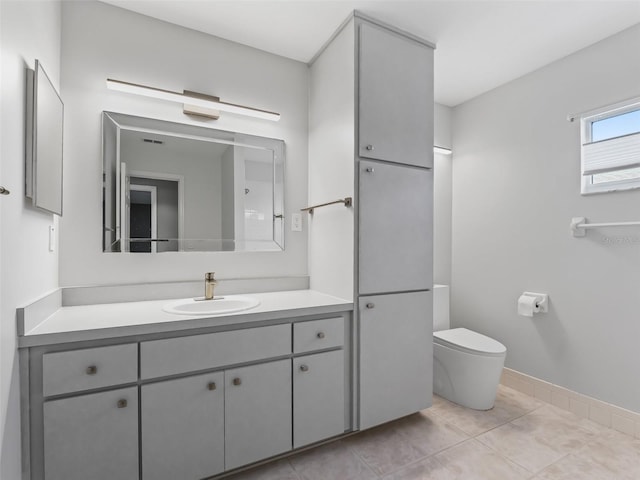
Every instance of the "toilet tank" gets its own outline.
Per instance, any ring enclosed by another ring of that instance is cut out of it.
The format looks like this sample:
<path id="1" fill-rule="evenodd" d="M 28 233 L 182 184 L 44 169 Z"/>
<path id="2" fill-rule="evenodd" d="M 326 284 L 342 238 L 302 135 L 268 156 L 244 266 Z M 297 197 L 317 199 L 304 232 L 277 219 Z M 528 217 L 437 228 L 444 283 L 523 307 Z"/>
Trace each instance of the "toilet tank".
<path id="1" fill-rule="evenodd" d="M 433 331 L 446 330 L 450 328 L 449 305 L 449 285 L 442 285 L 434 284 L 433 293 Z"/>

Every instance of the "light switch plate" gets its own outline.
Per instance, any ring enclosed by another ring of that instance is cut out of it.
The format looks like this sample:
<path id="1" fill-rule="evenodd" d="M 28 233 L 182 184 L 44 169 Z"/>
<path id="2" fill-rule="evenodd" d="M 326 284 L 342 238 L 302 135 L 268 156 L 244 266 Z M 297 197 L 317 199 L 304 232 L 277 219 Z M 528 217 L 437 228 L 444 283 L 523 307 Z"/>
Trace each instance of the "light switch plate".
<path id="1" fill-rule="evenodd" d="M 291 230 L 294 231 L 301 232 L 302 230 L 302 215 L 299 213 L 293 213 L 291 219 Z"/>
<path id="2" fill-rule="evenodd" d="M 54 253 L 55 249 L 55 239 L 56 241 L 55 232 L 55 228 L 52 224 L 49 227 L 49 251 Z"/>

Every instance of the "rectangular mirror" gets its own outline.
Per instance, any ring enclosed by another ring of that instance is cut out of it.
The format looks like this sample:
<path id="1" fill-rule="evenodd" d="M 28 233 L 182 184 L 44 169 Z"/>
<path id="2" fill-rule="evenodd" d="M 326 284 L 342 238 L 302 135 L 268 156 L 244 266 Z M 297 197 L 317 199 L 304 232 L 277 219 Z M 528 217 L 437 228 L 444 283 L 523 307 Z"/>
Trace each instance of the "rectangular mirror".
<path id="1" fill-rule="evenodd" d="M 26 197 L 31 198 L 35 207 L 62 216 L 63 172 L 63 125 L 64 107 L 61 99 L 39 61 L 35 60 L 35 70 L 27 69 L 27 92 L 25 186 Z"/>
<path id="2" fill-rule="evenodd" d="M 284 249 L 284 142 L 280 140 L 110 112 L 103 112 L 103 251 L 108 252 L 142 252 L 151 253 L 189 251 L 275 251 Z"/>

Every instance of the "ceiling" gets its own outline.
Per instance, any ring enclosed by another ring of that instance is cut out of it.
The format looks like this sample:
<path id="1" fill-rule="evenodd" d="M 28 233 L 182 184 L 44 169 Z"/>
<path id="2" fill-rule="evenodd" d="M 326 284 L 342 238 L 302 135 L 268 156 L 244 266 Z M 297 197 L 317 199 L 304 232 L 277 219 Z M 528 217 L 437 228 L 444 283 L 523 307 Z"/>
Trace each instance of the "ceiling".
<path id="1" fill-rule="evenodd" d="M 303 62 L 309 62 L 351 11 L 355 9 L 438 44 L 435 55 L 435 100 L 445 105 L 454 106 L 590 45 L 640 22 L 640 0 L 536 0 L 532 1 L 510 0 L 495 1 L 473 0 L 371 0 L 365 1 L 333 0 L 102 0 L 108 3 L 169 22 L 257 48 L 269 52 Z"/>

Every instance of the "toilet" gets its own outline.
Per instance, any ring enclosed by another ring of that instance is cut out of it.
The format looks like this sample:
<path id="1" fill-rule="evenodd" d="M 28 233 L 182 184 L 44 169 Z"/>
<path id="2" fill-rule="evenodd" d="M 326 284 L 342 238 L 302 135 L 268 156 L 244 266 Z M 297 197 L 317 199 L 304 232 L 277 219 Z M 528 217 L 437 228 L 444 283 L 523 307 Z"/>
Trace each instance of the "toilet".
<path id="1" fill-rule="evenodd" d="M 449 308 L 449 287 L 445 285 L 434 285 L 433 314 L 434 393 L 459 405 L 478 410 L 487 410 L 493 407 L 506 356 L 506 347 L 494 339 L 465 328 L 450 329 Z"/>

